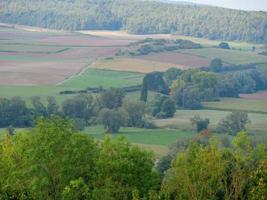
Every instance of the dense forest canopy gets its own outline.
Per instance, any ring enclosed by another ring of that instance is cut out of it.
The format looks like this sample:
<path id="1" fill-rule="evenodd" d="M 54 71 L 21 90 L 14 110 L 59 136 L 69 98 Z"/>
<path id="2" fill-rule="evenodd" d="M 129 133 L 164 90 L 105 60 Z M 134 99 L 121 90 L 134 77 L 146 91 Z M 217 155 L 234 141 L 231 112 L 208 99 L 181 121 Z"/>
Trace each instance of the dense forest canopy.
<path id="1" fill-rule="evenodd" d="M 122 29 L 132 33 L 140 34 L 161 33 L 170 33 L 207 38 L 211 39 L 248 41 L 261 43 L 267 41 L 267 13 L 263 12 L 251 12 L 204 6 L 177 4 L 166 3 L 151 1 L 127 0 L 48 0 L 44 1 L 40 0 L 6 0 L 0 2 L 0 22 L 39 26 L 57 29 L 75 30 L 88 29 L 99 29 L 118 30 Z"/>

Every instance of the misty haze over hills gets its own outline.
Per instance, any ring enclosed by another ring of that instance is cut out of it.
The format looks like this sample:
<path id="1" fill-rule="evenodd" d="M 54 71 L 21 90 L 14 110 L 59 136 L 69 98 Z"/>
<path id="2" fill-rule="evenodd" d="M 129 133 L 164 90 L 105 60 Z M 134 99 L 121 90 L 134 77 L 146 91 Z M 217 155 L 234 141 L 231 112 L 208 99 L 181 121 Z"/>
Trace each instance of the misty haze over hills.
<path id="1" fill-rule="evenodd" d="M 187 4 L 194 4 L 207 6 L 207 5 L 234 9 L 240 10 L 257 11 L 263 11 L 267 12 L 267 1 L 261 0 L 248 0 L 245 2 L 242 0 L 223 0 L 225 1 L 217 0 L 186 0 L 182 1 L 176 0 L 167 0 L 164 2 L 169 2 Z M 163 1 L 165 0 L 161 0 Z"/>

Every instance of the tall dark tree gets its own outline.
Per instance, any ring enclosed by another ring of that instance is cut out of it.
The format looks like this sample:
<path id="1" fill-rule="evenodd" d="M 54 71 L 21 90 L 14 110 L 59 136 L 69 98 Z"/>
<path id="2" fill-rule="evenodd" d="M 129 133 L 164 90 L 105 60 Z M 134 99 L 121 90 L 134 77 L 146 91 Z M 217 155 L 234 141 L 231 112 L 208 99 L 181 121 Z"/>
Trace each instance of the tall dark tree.
<path id="1" fill-rule="evenodd" d="M 148 86 L 147 77 L 145 76 L 143 80 L 141 91 L 140 100 L 146 102 L 147 102 L 148 96 Z"/>

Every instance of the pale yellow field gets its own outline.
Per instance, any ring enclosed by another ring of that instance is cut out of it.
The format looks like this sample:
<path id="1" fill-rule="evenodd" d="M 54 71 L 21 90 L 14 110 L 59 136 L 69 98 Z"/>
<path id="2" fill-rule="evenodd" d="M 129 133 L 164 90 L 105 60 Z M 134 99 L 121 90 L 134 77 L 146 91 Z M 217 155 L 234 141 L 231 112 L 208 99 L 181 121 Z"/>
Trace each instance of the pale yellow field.
<path id="1" fill-rule="evenodd" d="M 153 61 L 139 59 L 131 58 L 116 58 L 112 59 L 104 59 L 98 60 L 92 64 L 92 68 L 101 69 L 105 69 L 119 71 L 137 72 L 144 73 L 148 73 L 154 71 L 165 71 L 171 67 L 175 67 L 183 69 L 187 67 L 183 66 L 180 66 L 170 63 L 157 62 Z"/>
<path id="2" fill-rule="evenodd" d="M 102 31 L 94 30 L 86 30 L 82 31 L 78 31 L 78 32 L 83 34 L 97 36 L 115 38 L 125 39 L 140 40 L 147 38 L 162 39 L 177 39 L 190 40 L 194 42 L 198 43 L 206 47 L 218 46 L 221 41 L 217 40 L 211 40 L 203 38 L 199 38 L 195 37 L 178 35 L 168 34 L 154 34 L 140 35 L 130 34 L 125 31 L 116 31 L 100 30 Z M 263 45 L 249 43 L 247 42 L 231 41 L 227 41 L 232 48 L 234 48 L 242 50 L 251 50 L 253 45 L 257 48 L 255 49 L 261 49 Z"/>

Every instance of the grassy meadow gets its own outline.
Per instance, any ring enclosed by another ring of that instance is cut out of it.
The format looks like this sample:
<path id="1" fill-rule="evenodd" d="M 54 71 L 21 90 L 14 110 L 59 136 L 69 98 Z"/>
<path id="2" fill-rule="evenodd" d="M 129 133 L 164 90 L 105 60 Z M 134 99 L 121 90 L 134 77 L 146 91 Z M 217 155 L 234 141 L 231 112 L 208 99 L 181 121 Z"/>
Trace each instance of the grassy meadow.
<path id="1" fill-rule="evenodd" d="M 212 59 L 214 58 L 218 58 L 222 59 L 225 63 L 230 64 L 238 64 L 257 63 L 267 63 L 267 56 L 259 55 L 257 53 L 251 52 L 246 52 L 238 50 L 228 50 L 216 48 L 205 48 L 201 49 L 192 49 L 180 50 L 179 52 L 187 54 L 200 56 L 203 57 Z"/>
<path id="2" fill-rule="evenodd" d="M 163 128 L 166 127 L 181 129 L 188 130 L 193 129 L 190 120 L 192 118 L 196 115 L 198 115 L 202 118 L 206 118 L 210 119 L 210 129 L 214 129 L 221 120 L 231 113 L 230 111 L 212 110 L 202 109 L 204 110 L 177 110 L 175 115 L 173 118 L 165 119 L 159 119 L 155 120 L 156 125 Z M 266 133 L 267 135 L 267 123 L 266 125 L 267 118 L 267 114 L 255 113 L 248 113 L 248 116 L 250 120 L 250 122 L 247 126 L 247 128 L 250 133 L 259 132 Z"/>
<path id="3" fill-rule="evenodd" d="M 61 84 L 57 85 L 45 86 L 0 86 L 0 97 L 5 97 L 10 98 L 14 96 L 19 96 L 28 101 L 29 101 L 32 96 L 40 96 L 44 100 L 48 96 L 55 96 L 58 102 L 62 102 L 66 98 L 72 97 L 72 95 L 60 95 L 59 92 L 69 90 L 82 90 L 88 87 L 98 87 L 102 86 L 104 88 L 116 87 L 118 88 L 127 86 L 131 86 L 141 84 L 144 75 L 139 73 L 124 72 L 120 72 L 107 70 L 102 70 L 92 69 L 88 68 L 85 72 L 77 76 L 75 76 L 65 81 Z"/>
<path id="4" fill-rule="evenodd" d="M 232 98 L 221 98 L 221 100 L 220 101 L 212 102 L 205 102 L 204 104 L 204 108 L 208 109 L 217 110 L 229 110 L 227 111 L 236 110 L 243 110 L 249 112 L 259 113 L 263 113 L 267 114 L 267 104 L 265 99 L 260 100 L 252 99 Z"/>

